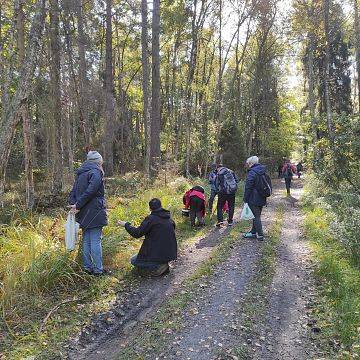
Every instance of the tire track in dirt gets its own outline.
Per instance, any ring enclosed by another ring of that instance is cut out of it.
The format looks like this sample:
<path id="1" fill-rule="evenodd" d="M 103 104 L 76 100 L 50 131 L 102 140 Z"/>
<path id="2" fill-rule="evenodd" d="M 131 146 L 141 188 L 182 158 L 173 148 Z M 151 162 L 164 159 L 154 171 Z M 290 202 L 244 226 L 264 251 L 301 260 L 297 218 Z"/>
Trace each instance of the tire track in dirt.
<path id="1" fill-rule="evenodd" d="M 308 244 L 302 236 L 303 216 L 297 202 L 302 194 L 301 182 L 295 182 L 292 192 L 292 201 L 285 202 L 285 216 L 281 236 L 281 242 L 277 251 L 277 260 L 276 271 L 270 289 L 266 318 L 261 336 L 265 341 L 261 347 L 257 349 L 254 358 L 261 360 L 296 360 L 313 358 L 314 352 L 313 343 L 311 343 L 311 331 L 317 328 L 311 329 L 308 308 L 308 304 L 312 301 L 314 289 L 314 282 L 312 274 L 312 266 L 310 262 L 310 249 Z"/>
<path id="2" fill-rule="evenodd" d="M 194 244 L 187 247 L 180 252 L 179 260 L 172 264 L 172 269 L 169 275 L 159 278 L 145 278 L 140 280 L 140 284 L 128 289 L 121 291 L 112 305 L 112 309 L 93 318 L 90 325 L 85 327 L 78 336 L 68 346 L 69 350 L 67 356 L 68 359 L 74 360 L 87 359 L 99 359 L 99 354 L 111 354 L 112 350 L 116 351 L 119 341 L 125 337 L 138 322 L 150 316 L 157 308 L 161 304 L 167 300 L 172 294 L 178 290 L 182 283 L 194 273 L 201 264 L 209 258 L 213 248 L 217 246 L 221 240 L 231 232 L 232 227 L 225 227 L 220 229 L 215 228 L 211 230 Z M 235 223 L 239 221 L 239 209 L 234 218 Z M 105 359 L 105 355 L 101 357 Z"/>

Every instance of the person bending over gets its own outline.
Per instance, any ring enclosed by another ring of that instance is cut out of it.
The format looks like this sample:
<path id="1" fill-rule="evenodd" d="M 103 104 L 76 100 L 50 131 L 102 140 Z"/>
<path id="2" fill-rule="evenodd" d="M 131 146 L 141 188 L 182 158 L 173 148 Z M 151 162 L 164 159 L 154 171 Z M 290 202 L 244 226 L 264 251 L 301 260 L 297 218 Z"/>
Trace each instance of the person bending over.
<path id="1" fill-rule="evenodd" d="M 198 226 L 205 226 L 205 214 L 206 202 L 205 193 L 204 189 L 200 186 L 195 186 L 186 192 L 183 198 L 183 201 L 186 209 L 190 209 L 190 222 L 192 227 L 196 226 L 195 225 L 196 217 L 198 220 Z"/>
<path id="2" fill-rule="evenodd" d="M 144 240 L 138 254 L 131 258 L 131 264 L 137 268 L 145 275 L 160 276 L 169 272 L 169 267 L 168 262 L 177 259 L 177 243 L 175 233 L 175 222 L 171 219 L 170 212 L 162 208 L 161 200 L 154 198 L 149 203 L 151 214 L 145 218 L 139 227 L 133 227 L 129 222 L 119 221 L 118 224 L 124 227 L 129 234 L 136 239 L 145 236 Z"/>

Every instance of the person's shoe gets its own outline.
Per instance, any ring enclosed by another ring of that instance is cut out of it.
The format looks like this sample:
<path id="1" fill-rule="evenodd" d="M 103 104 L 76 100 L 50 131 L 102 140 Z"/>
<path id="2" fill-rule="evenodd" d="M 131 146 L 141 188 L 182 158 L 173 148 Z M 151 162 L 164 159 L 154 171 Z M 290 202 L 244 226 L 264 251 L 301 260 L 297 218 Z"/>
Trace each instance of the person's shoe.
<path id="1" fill-rule="evenodd" d="M 246 238 L 256 238 L 256 234 L 255 234 L 251 232 L 248 232 L 244 234 L 243 237 Z"/>
<path id="2" fill-rule="evenodd" d="M 264 236 L 260 236 L 258 235 L 256 236 L 257 240 L 262 241 L 264 241 Z"/>
<path id="3" fill-rule="evenodd" d="M 233 226 L 234 224 L 234 222 L 232 221 L 228 221 L 228 226 Z"/>
<path id="4" fill-rule="evenodd" d="M 104 270 L 100 273 L 93 273 L 91 274 L 97 277 L 104 276 L 110 276 L 112 275 L 112 271 L 111 270 L 103 269 Z"/>
<path id="5" fill-rule="evenodd" d="M 224 223 L 222 220 L 220 223 L 219 221 L 216 225 L 216 227 L 220 228 L 221 227 L 222 227 Z"/>
<path id="6" fill-rule="evenodd" d="M 154 270 L 150 271 L 150 276 L 157 277 L 164 275 L 170 272 L 168 263 L 160 265 L 156 270 Z"/>
<path id="7" fill-rule="evenodd" d="M 93 271 L 86 269 L 84 269 L 84 272 L 89 275 L 93 275 Z"/>

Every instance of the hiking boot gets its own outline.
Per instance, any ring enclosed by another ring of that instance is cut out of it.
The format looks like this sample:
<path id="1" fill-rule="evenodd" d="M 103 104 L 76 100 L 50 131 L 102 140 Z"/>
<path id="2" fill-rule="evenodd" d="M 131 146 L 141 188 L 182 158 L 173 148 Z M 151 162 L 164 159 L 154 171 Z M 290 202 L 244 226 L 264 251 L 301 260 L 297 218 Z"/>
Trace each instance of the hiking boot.
<path id="1" fill-rule="evenodd" d="M 157 269 L 150 271 L 149 275 L 154 277 L 158 277 L 169 273 L 169 266 L 167 263 L 165 264 L 160 265 Z"/>
<path id="2" fill-rule="evenodd" d="M 257 240 L 262 241 L 264 241 L 264 236 L 260 236 L 258 235 L 256 236 Z"/>
<path id="3" fill-rule="evenodd" d="M 220 228 L 221 227 L 222 227 L 224 223 L 222 220 L 220 223 L 219 221 L 216 225 L 216 227 Z"/>
<path id="4" fill-rule="evenodd" d="M 234 224 L 234 222 L 232 221 L 228 221 L 228 226 L 233 226 Z"/>
<path id="5" fill-rule="evenodd" d="M 251 232 L 248 232 L 244 234 L 243 237 L 246 238 L 256 238 L 256 234 Z"/>

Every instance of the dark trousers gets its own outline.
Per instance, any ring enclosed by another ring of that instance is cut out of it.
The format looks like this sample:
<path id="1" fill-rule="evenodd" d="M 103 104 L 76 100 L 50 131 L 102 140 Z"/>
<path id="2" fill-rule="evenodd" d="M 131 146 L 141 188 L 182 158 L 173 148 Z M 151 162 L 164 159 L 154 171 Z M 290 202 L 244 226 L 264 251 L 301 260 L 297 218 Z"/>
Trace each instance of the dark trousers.
<path id="1" fill-rule="evenodd" d="M 253 220 L 253 225 L 251 231 L 252 234 L 258 234 L 258 236 L 263 236 L 263 231 L 261 219 L 262 208 L 264 208 L 262 206 L 258 206 L 250 204 L 249 205 L 249 206 L 252 212 L 255 217 Z"/>
<path id="2" fill-rule="evenodd" d="M 286 189 L 288 194 L 290 194 L 291 183 L 292 179 L 291 177 L 286 177 L 285 180 Z"/>
<path id="3" fill-rule="evenodd" d="M 223 208 L 227 200 L 229 209 L 228 217 L 228 221 L 231 222 L 233 221 L 233 218 L 235 206 L 235 194 L 224 194 L 220 193 L 218 194 L 217 213 L 217 218 L 218 222 L 222 222 L 223 220 Z"/>
<path id="4" fill-rule="evenodd" d="M 212 212 L 213 207 L 213 203 L 215 198 L 218 193 L 214 190 L 212 188 L 211 192 L 208 205 L 210 213 L 211 212 Z"/>
<path id="5" fill-rule="evenodd" d="M 156 270 L 162 263 L 146 261 L 142 261 L 137 259 L 137 255 L 134 255 L 131 259 L 131 264 L 136 267 L 143 269 L 150 270 Z"/>
<path id="6" fill-rule="evenodd" d="M 191 196 L 193 197 L 190 197 L 190 221 L 192 226 L 195 226 L 195 221 L 197 217 L 198 221 L 199 226 L 200 225 L 204 225 L 204 219 L 203 214 L 205 210 L 205 204 L 203 200 L 195 196 Z"/>

